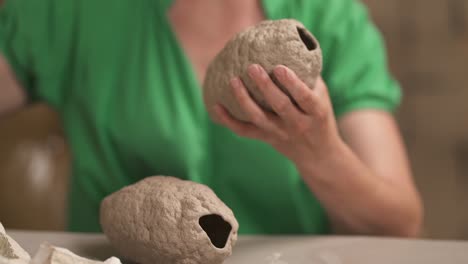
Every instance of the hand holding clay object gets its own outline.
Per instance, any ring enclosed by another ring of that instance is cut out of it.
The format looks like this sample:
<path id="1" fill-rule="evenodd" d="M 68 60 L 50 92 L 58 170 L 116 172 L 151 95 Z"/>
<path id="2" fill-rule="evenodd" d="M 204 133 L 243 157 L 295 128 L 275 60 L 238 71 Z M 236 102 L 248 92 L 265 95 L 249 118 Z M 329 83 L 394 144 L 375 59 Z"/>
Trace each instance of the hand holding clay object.
<path id="1" fill-rule="evenodd" d="M 309 165 L 310 161 L 336 149 L 341 144 L 327 88 L 320 75 L 322 64 L 321 52 L 318 41 L 296 20 L 276 20 L 263 22 L 237 35 L 220 53 L 209 67 L 204 86 L 204 95 L 206 106 L 214 119 L 241 136 L 263 141 L 269 144 L 296 164 L 299 169 Z"/>
<path id="2" fill-rule="evenodd" d="M 272 72 L 277 65 L 283 65 L 291 69 L 309 88 L 313 88 L 322 71 L 322 53 L 318 42 L 312 34 L 298 21 L 289 19 L 265 21 L 238 34 L 226 44 L 224 48 L 209 65 L 203 87 L 204 97 L 206 107 L 213 117 L 213 107 L 218 103 L 225 107 L 232 116 L 239 120 L 249 121 L 249 116 L 237 101 L 231 87 L 230 81 L 237 76 L 244 83 L 245 87 L 256 103 L 265 109 L 270 111 L 274 110 L 264 96 L 255 80 L 250 77 L 247 70 L 250 65 L 257 64 L 264 68 L 278 88 L 294 101 L 289 91 L 278 80 Z"/>
<path id="3" fill-rule="evenodd" d="M 172 177 L 160 176 L 146 178 L 135 184 L 124 188 L 112 194 L 104 199 L 101 205 L 101 225 L 105 234 L 122 256 L 140 264 L 168 263 L 179 264 L 220 264 L 230 255 L 237 239 L 238 224 L 233 213 L 215 194 L 210 188 L 204 185 Z"/>

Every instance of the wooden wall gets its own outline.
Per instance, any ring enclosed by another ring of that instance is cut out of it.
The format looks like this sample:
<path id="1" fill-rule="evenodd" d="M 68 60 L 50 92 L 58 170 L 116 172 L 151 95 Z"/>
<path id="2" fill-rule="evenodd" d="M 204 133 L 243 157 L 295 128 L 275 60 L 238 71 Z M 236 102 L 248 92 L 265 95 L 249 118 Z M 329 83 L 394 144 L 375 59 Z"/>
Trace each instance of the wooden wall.
<path id="1" fill-rule="evenodd" d="M 398 116 L 409 150 L 417 183 L 421 190 L 426 204 L 426 228 L 429 236 L 439 238 L 451 238 L 468 239 L 468 1 L 464 0 L 393 0 L 389 1 L 373 0 L 365 0 L 375 21 L 384 34 L 388 47 L 391 68 L 404 87 L 405 99 Z"/>

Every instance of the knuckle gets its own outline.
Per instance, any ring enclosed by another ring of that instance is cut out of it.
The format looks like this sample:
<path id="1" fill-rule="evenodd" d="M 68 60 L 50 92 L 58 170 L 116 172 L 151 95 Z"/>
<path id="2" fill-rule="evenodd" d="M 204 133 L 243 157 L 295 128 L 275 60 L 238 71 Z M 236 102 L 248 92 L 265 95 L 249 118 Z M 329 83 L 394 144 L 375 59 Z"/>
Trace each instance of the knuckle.
<path id="1" fill-rule="evenodd" d="M 257 114 L 252 114 L 254 113 L 250 114 L 250 121 L 255 124 L 261 126 L 265 123 L 265 120 L 261 115 Z"/>
<path id="2" fill-rule="evenodd" d="M 297 79 L 296 79 L 289 81 L 290 82 L 286 85 L 289 87 L 289 90 L 296 91 L 296 93 L 303 90 L 303 85 L 301 81 Z"/>
<path id="3" fill-rule="evenodd" d="M 265 78 L 260 78 L 258 79 L 257 80 L 257 85 L 259 89 L 264 91 L 264 90 L 268 88 L 267 85 L 268 87 L 268 80 Z"/>
<path id="4" fill-rule="evenodd" d="M 315 99 L 312 93 L 308 92 L 306 93 L 304 93 L 298 98 L 297 103 L 301 105 L 310 105 L 314 103 Z"/>
<path id="5" fill-rule="evenodd" d="M 236 91 L 235 94 L 235 95 L 237 99 L 240 103 L 245 104 L 247 102 L 248 98 L 245 93 L 244 93 L 240 91 Z"/>
<path id="6" fill-rule="evenodd" d="M 328 111 L 323 107 L 317 107 L 315 110 L 314 115 L 315 118 L 318 122 L 322 123 L 326 121 L 328 116 Z"/>
<path id="7" fill-rule="evenodd" d="M 290 104 L 289 100 L 284 99 L 277 102 L 274 108 L 276 113 L 280 115 L 284 114 L 288 112 L 291 106 L 291 102 Z"/>
<path id="8" fill-rule="evenodd" d="M 260 79 L 260 83 L 264 86 L 268 88 L 271 88 L 268 86 L 271 86 L 272 82 L 270 76 L 269 77 L 267 73 L 266 73 L 262 74 L 262 75 Z"/>

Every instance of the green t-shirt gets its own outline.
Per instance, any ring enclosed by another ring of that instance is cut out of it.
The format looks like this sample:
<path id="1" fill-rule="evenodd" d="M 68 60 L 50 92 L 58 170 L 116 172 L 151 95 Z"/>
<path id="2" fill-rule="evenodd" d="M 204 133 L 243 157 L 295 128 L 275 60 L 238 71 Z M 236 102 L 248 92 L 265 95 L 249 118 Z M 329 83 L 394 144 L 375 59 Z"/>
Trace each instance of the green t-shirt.
<path id="1" fill-rule="evenodd" d="M 240 234 L 329 233 L 327 217 L 320 204 L 306 186 L 292 163 L 265 143 L 238 137 L 226 128 L 214 124 L 209 118 L 202 100 L 200 85 L 183 50 L 172 32 L 166 16 L 169 0 L 6 0 L 0 12 L 0 50 L 11 66 L 32 100 L 46 101 L 60 113 L 73 156 L 73 168 L 69 205 L 69 228 L 73 231 L 99 231 L 98 211 L 100 202 L 106 195 L 150 175 L 171 175 L 209 185 L 226 204 L 232 208 L 240 224 Z M 324 56 L 323 77 L 328 85 L 336 116 L 356 109 L 371 108 L 392 111 L 400 102 L 400 89 L 388 72 L 385 51 L 381 36 L 369 19 L 365 8 L 354 0 L 263 0 L 263 8 L 268 19 L 294 18 L 302 22 L 320 41 Z"/>

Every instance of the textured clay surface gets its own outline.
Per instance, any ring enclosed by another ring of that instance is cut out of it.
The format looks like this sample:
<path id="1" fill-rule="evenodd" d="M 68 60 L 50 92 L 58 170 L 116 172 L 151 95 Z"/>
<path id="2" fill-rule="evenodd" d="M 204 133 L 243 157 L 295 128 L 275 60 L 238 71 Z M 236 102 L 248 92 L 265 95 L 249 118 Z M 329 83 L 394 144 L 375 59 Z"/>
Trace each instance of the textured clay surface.
<path id="1" fill-rule="evenodd" d="M 110 264 L 122 264 L 118 258 L 112 257 L 103 262 L 99 261 L 92 260 L 85 258 L 79 256 L 64 248 L 56 247 L 45 243 L 40 246 L 38 251 L 31 261 L 31 264 L 97 264 L 101 263 Z"/>
<path id="2" fill-rule="evenodd" d="M 18 258 L 14 259 L 7 258 L 0 256 L 0 264 L 28 264 L 30 263 L 29 260 L 22 259 Z M 34 264 L 36 263 L 32 263 L 30 264 Z"/>
<path id="3" fill-rule="evenodd" d="M 8 259 L 14 259 L 19 257 L 17 256 L 14 254 L 13 249 L 6 235 L 6 233 L 1 223 L 0 224 L 0 256 L 1 256 Z"/>
<path id="4" fill-rule="evenodd" d="M 318 41 L 300 22 L 291 19 L 271 20 L 264 21 L 239 33 L 231 39 L 211 63 L 208 68 L 203 87 L 204 100 L 207 108 L 213 118 L 212 107 L 219 102 L 236 118 L 243 121 L 248 120 L 236 101 L 229 83 L 233 77 L 239 76 L 255 101 L 266 110 L 271 111 L 271 107 L 267 104 L 255 84 L 250 78 L 247 73 L 248 66 L 255 63 L 261 65 L 269 73 L 273 80 L 283 92 L 290 96 L 284 87 L 273 76 L 272 71 L 276 65 L 285 65 L 295 72 L 299 77 L 303 81 L 312 89 L 322 70 L 322 53 Z"/>
<path id="5" fill-rule="evenodd" d="M 5 234 L 0 234 L 0 256 L 10 259 L 19 258 L 14 253 L 12 248 Z"/>
<path id="6" fill-rule="evenodd" d="M 10 236 L 7 235 L 4 228 L 2 224 L 0 222 L 0 257 L 2 257 L 5 259 L 11 259 L 9 260 L 17 259 L 24 260 L 28 261 L 30 258 L 29 254 L 20 246 L 19 246 L 17 242 L 13 240 Z"/>
<path id="7" fill-rule="evenodd" d="M 146 178 L 135 184 L 124 188 L 105 198 L 101 205 L 101 225 L 105 234 L 122 256 L 140 264 L 168 263 L 175 264 L 216 264 L 221 263 L 231 254 L 237 238 L 238 223 L 233 213 L 216 195 L 210 188 L 204 185 L 167 176 L 155 176 Z"/>
<path id="8" fill-rule="evenodd" d="M 66 249 L 52 246 L 46 243 L 42 244 L 32 259 L 30 257 L 28 253 L 22 248 L 21 248 L 17 242 L 7 235 L 1 223 L 0 224 L 0 264 L 98 264 L 102 263 L 107 264 L 122 264 L 118 258 L 112 257 L 103 262 L 88 259 L 78 256 Z"/>

